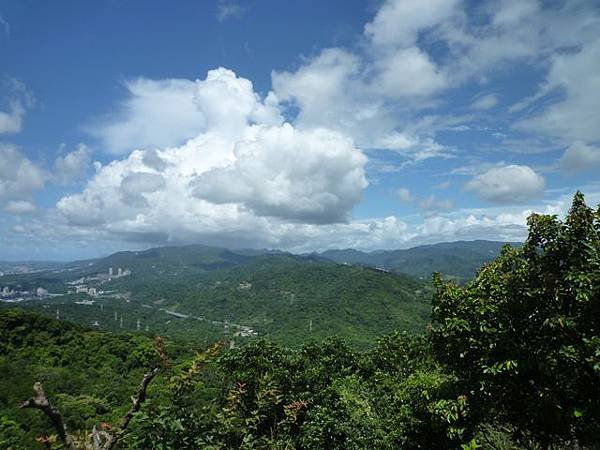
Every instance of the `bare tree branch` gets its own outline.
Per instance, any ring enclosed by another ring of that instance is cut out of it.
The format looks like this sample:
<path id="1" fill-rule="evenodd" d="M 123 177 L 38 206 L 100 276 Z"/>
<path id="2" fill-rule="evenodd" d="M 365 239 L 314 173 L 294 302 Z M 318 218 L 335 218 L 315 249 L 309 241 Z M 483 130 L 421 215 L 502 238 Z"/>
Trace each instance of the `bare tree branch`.
<path id="1" fill-rule="evenodd" d="M 129 423 L 133 417 L 133 415 L 139 411 L 141 404 L 145 401 L 147 388 L 151 381 L 156 376 L 159 371 L 159 368 L 155 368 L 145 374 L 140 385 L 136 396 L 132 398 L 132 406 L 123 418 L 120 425 L 120 429 L 124 430 L 128 427 Z"/>
<path id="2" fill-rule="evenodd" d="M 112 434 L 104 429 L 98 429 L 96 425 L 94 425 L 92 431 L 90 438 L 90 445 L 86 446 L 86 449 L 89 449 L 91 444 L 91 450 L 105 450 L 108 443 L 112 438 Z M 101 425 L 107 425 L 106 423 Z"/>
<path id="3" fill-rule="evenodd" d="M 73 439 L 68 432 L 61 414 L 58 409 L 51 404 L 45 394 L 41 382 L 36 382 L 33 387 L 34 396 L 20 405 L 20 408 L 30 408 L 39 409 L 47 415 L 62 441 L 68 450 L 76 450 L 76 449 Z"/>
<path id="4" fill-rule="evenodd" d="M 133 417 L 140 409 L 142 404 L 145 400 L 148 386 L 159 371 L 158 366 L 145 374 L 141 382 L 136 395 L 132 397 L 132 405 L 128 412 L 122 417 L 118 432 L 111 434 L 107 440 L 103 448 L 107 450 L 112 450 L 120 438 L 122 437 Z"/>
<path id="5" fill-rule="evenodd" d="M 113 428 L 107 423 L 100 424 L 100 429 L 94 426 L 90 435 L 82 442 L 76 443 L 72 436 L 68 433 L 66 425 L 59 410 L 52 405 L 46 396 L 40 382 L 36 382 L 33 387 L 35 396 L 21 404 L 19 408 L 29 408 L 40 409 L 47 415 L 67 450 L 77 450 L 77 444 L 88 450 L 110 450 L 114 449 L 118 441 L 122 438 L 135 414 L 139 411 L 146 398 L 148 386 L 161 369 L 157 366 L 144 374 L 135 396 L 131 397 L 132 405 L 128 412 L 123 416 L 118 427 Z M 168 361 L 164 341 L 158 335 L 155 339 L 155 347 L 162 361 L 162 366 L 168 369 Z"/>
<path id="6" fill-rule="evenodd" d="M 110 450 L 114 449 L 119 439 L 123 436 L 135 414 L 139 411 L 146 398 L 148 386 L 160 370 L 158 367 L 151 370 L 145 374 L 138 388 L 136 395 L 132 397 L 132 405 L 128 412 L 122 418 L 118 429 L 114 432 L 110 432 L 106 430 L 99 430 L 94 426 L 91 437 L 91 448 L 94 450 Z M 66 425 L 59 410 L 51 404 L 44 392 L 41 382 L 36 382 L 33 387 L 35 396 L 20 404 L 20 408 L 32 408 L 41 410 L 47 415 L 67 450 L 77 450 L 76 444 L 72 437 L 67 431 Z"/>

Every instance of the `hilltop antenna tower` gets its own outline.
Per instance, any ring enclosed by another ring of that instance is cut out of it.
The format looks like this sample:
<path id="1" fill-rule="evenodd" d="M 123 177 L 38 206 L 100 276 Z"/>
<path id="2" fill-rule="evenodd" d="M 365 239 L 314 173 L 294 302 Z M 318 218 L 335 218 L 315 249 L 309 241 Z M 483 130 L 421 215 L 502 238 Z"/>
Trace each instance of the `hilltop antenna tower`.
<path id="1" fill-rule="evenodd" d="M 56 313 L 56 320 L 60 320 L 60 314 L 59 309 L 57 306 Z"/>

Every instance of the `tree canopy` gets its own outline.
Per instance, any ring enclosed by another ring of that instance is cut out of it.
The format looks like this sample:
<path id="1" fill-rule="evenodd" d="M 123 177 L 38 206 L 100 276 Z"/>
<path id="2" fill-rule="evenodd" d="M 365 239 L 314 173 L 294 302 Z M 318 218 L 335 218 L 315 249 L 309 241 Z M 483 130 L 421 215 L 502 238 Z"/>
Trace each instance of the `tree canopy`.
<path id="1" fill-rule="evenodd" d="M 576 439 L 596 443 L 600 437 L 600 210 L 594 210 L 585 205 L 583 194 L 577 192 L 570 211 L 564 222 L 555 216 L 533 214 L 528 218 L 529 235 L 523 248 L 506 247 L 495 261 L 483 267 L 474 280 L 464 287 L 435 278 L 437 292 L 433 300 L 431 338 L 436 357 L 462 379 L 468 389 L 473 410 L 483 417 L 495 417 L 512 424 L 523 434 L 530 433 L 538 441 L 547 446 L 558 440 Z"/>

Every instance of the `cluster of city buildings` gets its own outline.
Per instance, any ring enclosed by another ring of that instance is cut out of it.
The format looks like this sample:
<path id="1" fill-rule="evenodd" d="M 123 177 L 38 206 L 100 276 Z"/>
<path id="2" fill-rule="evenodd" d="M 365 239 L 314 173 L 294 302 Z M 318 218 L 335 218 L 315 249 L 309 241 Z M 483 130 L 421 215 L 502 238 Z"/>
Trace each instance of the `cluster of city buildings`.
<path id="1" fill-rule="evenodd" d="M 35 291 L 23 290 L 16 290 L 7 286 L 3 286 L 5 287 L 0 288 L 0 301 L 9 302 L 19 302 L 36 298 L 44 298 L 50 295 L 46 289 L 39 287 Z"/>
<path id="2" fill-rule="evenodd" d="M 25 274 L 35 272 L 35 270 L 31 270 L 28 266 L 16 266 L 8 269 L 3 269 L 0 273 L 0 277 L 7 275 L 14 275 Z"/>
<path id="3" fill-rule="evenodd" d="M 83 293 L 88 295 L 91 297 L 99 297 L 97 296 L 107 293 L 97 287 L 109 281 L 131 275 L 131 270 L 119 267 L 115 272 L 111 266 L 108 271 L 92 276 L 83 277 L 66 283 L 73 287 L 69 291 L 69 293 Z M 90 284 L 94 284 L 94 286 L 90 286 Z"/>
<path id="4" fill-rule="evenodd" d="M 118 267 L 116 273 L 114 271 L 112 267 L 110 267 L 108 273 L 108 280 L 119 278 L 131 275 L 131 270 L 127 269 L 124 270 L 120 267 Z"/>
<path id="5" fill-rule="evenodd" d="M 239 283 L 238 288 L 238 289 L 243 290 L 251 289 L 253 284 L 247 281 L 243 281 Z"/>
<path id="6" fill-rule="evenodd" d="M 95 287 L 89 287 L 81 285 L 79 285 L 75 287 L 75 293 L 83 293 L 87 294 L 92 297 L 96 297 L 100 294 L 104 292 L 100 290 L 99 290 Z"/>

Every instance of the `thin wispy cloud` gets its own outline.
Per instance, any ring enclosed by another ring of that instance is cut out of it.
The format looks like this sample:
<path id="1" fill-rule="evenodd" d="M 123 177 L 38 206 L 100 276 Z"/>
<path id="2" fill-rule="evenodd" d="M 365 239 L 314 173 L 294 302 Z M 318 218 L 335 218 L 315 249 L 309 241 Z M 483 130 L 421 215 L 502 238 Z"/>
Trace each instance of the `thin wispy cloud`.
<path id="1" fill-rule="evenodd" d="M 2 15 L 0 15 L 0 29 L 2 29 L 4 34 L 8 37 L 11 33 L 11 29 L 10 24 L 6 21 Z"/>
<path id="2" fill-rule="evenodd" d="M 229 19 L 240 17 L 244 13 L 245 9 L 243 6 L 234 0 L 219 0 L 217 7 L 216 17 L 219 22 L 223 22 Z"/>

